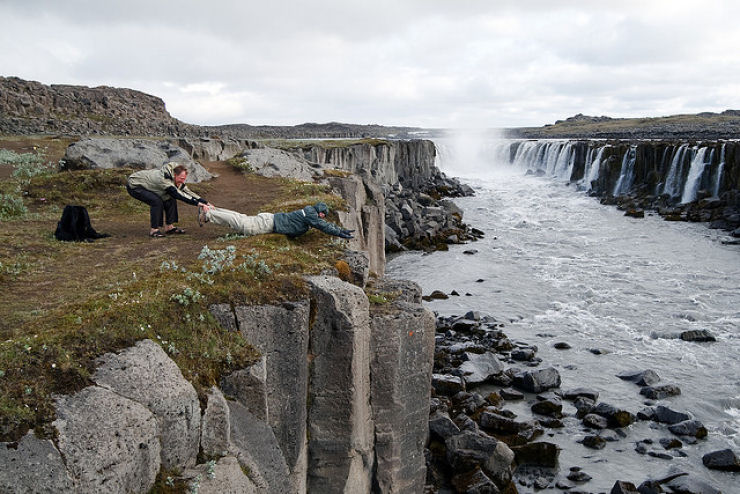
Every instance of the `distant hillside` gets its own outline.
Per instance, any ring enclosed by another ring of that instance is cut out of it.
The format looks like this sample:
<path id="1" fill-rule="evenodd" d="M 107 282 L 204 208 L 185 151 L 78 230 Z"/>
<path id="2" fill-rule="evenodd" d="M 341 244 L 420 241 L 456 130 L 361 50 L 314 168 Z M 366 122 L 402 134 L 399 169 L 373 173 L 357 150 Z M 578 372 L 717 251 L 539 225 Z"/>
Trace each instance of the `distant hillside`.
<path id="1" fill-rule="evenodd" d="M 136 90 L 103 86 L 93 88 L 69 85 L 47 85 L 14 77 L 0 77 L 0 134 L 15 135 L 38 134 L 141 136 L 182 137 L 201 137 L 214 136 L 251 139 L 264 138 L 346 138 L 385 137 L 408 137 L 420 132 L 419 128 L 348 124 L 334 122 L 325 124 L 307 123 L 295 126 L 254 126 L 243 124 L 216 126 L 201 126 L 189 124 L 172 117 L 166 109 L 163 99 Z"/>
<path id="2" fill-rule="evenodd" d="M 740 110 L 727 110 L 721 113 L 706 112 L 693 115 L 678 115 L 650 118 L 612 118 L 604 116 L 596 117 L 581 114 L 541 127 L 513 128 L 505 130 L 507 137 L 518 138 L 603 138 L 626 139 L 735 139 L 740 138 Z"/>

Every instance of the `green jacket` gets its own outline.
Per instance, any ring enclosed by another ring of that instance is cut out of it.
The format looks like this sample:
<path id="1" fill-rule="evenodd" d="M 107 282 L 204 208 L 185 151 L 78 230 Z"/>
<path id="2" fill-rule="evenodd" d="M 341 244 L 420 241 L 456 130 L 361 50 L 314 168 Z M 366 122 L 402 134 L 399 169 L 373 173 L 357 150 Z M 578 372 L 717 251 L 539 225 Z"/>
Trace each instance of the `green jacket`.
<path id="1" fill-rule="evenodd" d="M 207 203 L 207 201 L 195 193 L 190 190 L 183 184 L 178 188 L 175 183 L 173 169 L 178 165 L 175 163 L 167 163 L 160 169 L 150 169 L 138 171 L 132 174 L 128 178 L 128 184 L 130 188 L 140 187 L 156 194 L 163 200 L 167 200 L 171 198 L 177 199 L 192 205 L 196 205 L 199 203 Z"/>
<path id="2" fill-rule="evenodd" d="M 316 228 L 325 233 L 336 236 L 340 236 L 342 229 L 335 225 L 322 219 L 318 215 L 319 212 L 327 213 L 328 211 L 326 204 L 320 202 L 313 206 L 307 206 L 302 209 L 287 213 L 274 213 L 274 232 L 286 235 L 290 237 L 295 237 L 304 234 L 312 227 Z"/>

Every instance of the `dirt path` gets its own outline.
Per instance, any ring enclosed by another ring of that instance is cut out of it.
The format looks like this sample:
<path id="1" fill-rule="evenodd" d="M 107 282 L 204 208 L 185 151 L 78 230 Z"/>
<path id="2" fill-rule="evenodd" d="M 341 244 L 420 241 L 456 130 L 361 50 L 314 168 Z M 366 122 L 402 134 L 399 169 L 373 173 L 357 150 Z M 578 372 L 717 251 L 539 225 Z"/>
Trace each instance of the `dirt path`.
<path id="1" fill-rule="evenodd" d="M 214 243 L 217 238 L 231 232 L 226 228 L 209 224 L 199 228 L 197 222 L 197 208 L 178 201 L 179 225 L 187 234 L 155 238 L 148 238 L 148 213 L 133 216 L 120 220 L 113 220 L 102 217 L 91 217 L 92 226 L 99 232 L 108 233 L 112 237 L 89 243 L 63 243 L 52 241 L 41 242 L 42 260 L 27 268 L 27 272 L 15 279 L 4 283 L 3 304 L 7 317 L 0 317 L 0 336 L 11 336 L 18 325 L 48 311 L 67 304 L 77 299 L 77 294 L 92 290 L 104 293 L 115 291 L 117 284 L 136 276 L 140 279 L 157 273 L 163 260 L 175 260 L 183 264 L 193 261 L 204 245 Z M 273 201 L 280 192 L 280 185 L 274 180 L 251 175 L 247 178 L 240 172 L 221 162 L 204 162 L 204 166 L 217 177 L 204 185 L 194 184 L 190 187 L 216 205 L 254 215 L 263 204 Z M 56 225 L 47 221 L 37 226 L 42 231 L 53 232 Z M 125 200 L 135 201 L 128 195 Z"/>

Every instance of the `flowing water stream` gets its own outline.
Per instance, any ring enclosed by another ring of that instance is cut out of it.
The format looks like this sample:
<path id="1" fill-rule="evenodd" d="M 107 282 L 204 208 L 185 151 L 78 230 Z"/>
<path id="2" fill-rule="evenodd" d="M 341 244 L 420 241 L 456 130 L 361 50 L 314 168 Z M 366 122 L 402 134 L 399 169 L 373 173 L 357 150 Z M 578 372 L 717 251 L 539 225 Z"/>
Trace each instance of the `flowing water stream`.
<path id="1" fill-rule="evenodd" d="M 740 492 L 737 474 L 707 470 L 700 461 L 703 454 L 728 447 L 740 451 L 740 245 L 723 245 L 726 234 L 699 224 L 667 222 L 654 215 L 636 220 L 561 181 L 525 175 L 523 169 L 499 162 L 495 155 L 474 153 L 469 142 L 459 148 L 442 140 L 439 166 L 448 175 L 457 176 L 476 189 L 476 196 L 455 201 L 465 212 L 465 222 L 486 232 L 485 238 L 472 244 L 451 246 L 449 252 L 403 254 L 389 261 L 387 272 L 392 277 L 417 281 L 426 295 L 436 289 L 461 295 L 426 304 L 441 315 L 461 314 L 475 309 L 505 322 L 504 332 L 512 339 L 537 345 L 545 366 L 555 366 L 562 376 L 562 389 L 589 387 L 600 391 L 600 400 L 636 413 L 645 405 L 638 386 L 615 377 L 620 371 L 654 369 L 662 379 L 661 384 L 678 384 L 683 394 L 657 402 L 675 410 L 688 412 L 707 426 L 709 438 L 683 448 L 689 457 L 667 460 L 636 454 L 635 443 L 646 438 L 674 437 L 663 425 L 640 421 L 627 429 L 628 436 L 596 452 L 575 442 L 586 435 L 569 402 L 564 402 L 566 428 L 550 431 L 541 439 L 558 443 L 561 448 L 560 467 L 563 477 L 571 466 L 580 466 L 595 479 L 582 487 L 591 492 L 608 491 L 617 479 L 639 483 L 650 477 L 657 478 L 676 468 L 699 476 L 725 493 Z M 719 340 L 715 343 L 689 343 L 678 338 L 681 331 L 708 330 Z M 571 344 L 571 350 L 555 350 L 553 344 L 562 341 Z M 528 417 L 530 409 L 523 403 L 516 412 Z M 472 256 L 462 253 L 470 248 L 479 251 Z M 569 164 L 553 162 L 553 170 Z M 603 354 L 590 352 L 597 347 Z"/>

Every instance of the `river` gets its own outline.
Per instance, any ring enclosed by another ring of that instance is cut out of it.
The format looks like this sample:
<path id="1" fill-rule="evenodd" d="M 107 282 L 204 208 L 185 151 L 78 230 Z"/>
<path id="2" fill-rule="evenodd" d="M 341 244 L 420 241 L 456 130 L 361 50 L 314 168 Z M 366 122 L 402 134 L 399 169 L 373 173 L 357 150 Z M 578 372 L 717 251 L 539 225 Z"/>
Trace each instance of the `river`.
<path id="1" fill-rule="evenodd" d="M 635 442 L 648 438 L 673 437 L 664 427 L 641 421 L 627 428 L 627 437 L 595 452 L 575 442 L 586 434 L 570 402 L 564 402 L 566 428 L 549 431 L 542 439 L 560 445 L 560 472 L 563 478 L 571 466 L 580 466 L 594 479 L 582 487 L 592 492 L 609 491 L 617 479 L 638 483 L 679 469 L 696 475 L 726 493 L 738 492 L 736 474 L 708 470 L 701 463 L 702 454 L 724 448 L 740 449 L 740 246 L 722 244 L 728 235 L 701 224 L 667 222 L 653 214 L 641 219 L 630 218 L 558 179 L 525 175 L 523 170 L 499 163 L 471 140 L 461 144 L 438 140 L 440 170 L 474 187 L 476 196 L 454 200 L 465 211 L 465 223 L 485 231 L 485 238 L 474 243 L 452 246 L 448 252 L 402 254 L 388 262 L 387 275 L 418 282 L 426 295 L 436 289 L 449 293 L 454 290 L 461 295 L 425 304 L 440 315 L 459 315 L 474 309 L 505 322 L 504 332 L 512 339 L 537 345 L 545 366 L 555 366 L 562 377 L 562 389 L 588 387 L 600 391 L 600 400 L 636 412 L 645 405 L 638 386 L 615 377 L 620 371 L 654 369 L 662 379 L 661 384 L 678 384 L 683 394 L 657 402 L 675 410 L 688 412 L 708 428 L 709 438 L 683 448 L 687 458 L 661 459 L 635 453 Z M 714 343 L 687 342 L 677 338 L 680 332 L 693 329 L 708 330 L 719 340 Z M 564 351 L 553 348 L 555 342 L 567 342 L 572 348 Z M 530 414 L 528 407 L 520 404 L 517 413 Z M 478 250 L 473 256 L 463 252 L 471 249 Z"/>

